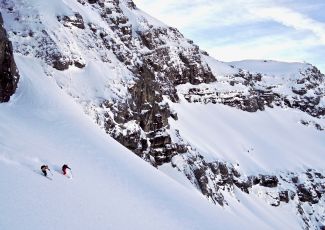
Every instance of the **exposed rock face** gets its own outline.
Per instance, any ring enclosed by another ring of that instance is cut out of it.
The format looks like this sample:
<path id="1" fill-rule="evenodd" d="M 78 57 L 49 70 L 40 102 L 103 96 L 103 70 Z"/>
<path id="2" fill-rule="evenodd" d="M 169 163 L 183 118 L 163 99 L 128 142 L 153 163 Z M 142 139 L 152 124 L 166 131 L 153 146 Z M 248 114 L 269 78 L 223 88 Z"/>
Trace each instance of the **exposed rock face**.
<path id="1" fill-rule="evenodd" d="M 80 29 L 85 29 L 85 27 L 84 22 L 82 16 L 78 13 L 76 13 L 72 16 L 65 16 L 67 15 L 61 16 L 57 16 L 58 20 L 58 21 L 62 22 L 64 26 L 69 27 L 74 26 Z"/>
<path id="2" fill-rule="evenodd" d="M 164 103 L 163 99 L 154 75 L 146 66 L 142 66 L 137 73 L 138 78 L 133 86 L 129 88 L 132 97 L 125 103 L 131 106 L 122 106 L 117 109 L 113 118 L 114 122 L 122 125 L 129 122 L 133 122 L 138 127 L 130 132 L 129 138 L 126 138 L 115 126 L 109 127 L 106 130 L 111 133 L 113 137 L 135 152 L 138 155 L 151 162 L 155 165 L 170 161 L 171 157 L 176 154 L 177 146 L 172 145 L 170 137 L 166 132 L 168 128 L 168 119 L 170 113 L 168 104 Z"/>
<path id="3" fill-rule="evenodd" d="M 299 173 L 289 172 L 283 172 L 276 175 L 250 175 L 252 176 L 241 175 L 238 169 L 229 163 L 223 162 L 214 162 L 206 163 L 202 156 L 188 153 L 176 156 L 172 159 L 172 165 L 185 174 L 190 181 L 212 202 L 219 204 L 223 206 L 228 204 L 225 198 L 226 193 L 234 194 L 234 189 L 238 188 L 245 193 L 254 194 L 258 197 L 265 200 L 272 206 L 277 206 L 289 204 L 296 208 L 297 212 L 301 216 L 303 229 L 319 229 L 325 219 L 325 213 L 323 209 L 320 211 L 319 209 L 323 204 L 325 197 L 325 178 L 323 174 L 314 170 L 310 169 L 304 172 Z M 318 225 L 312 224 L 317 223 Z"/>
<path id="4" fill-rule="evenodd" d="M 315 122 L 315 121 L 302 120 L 300 121 L 301 123 L 302 124 L 306 126 L 310 126 L 315 128 L 320 131 L 324 131 L 325 129 L 323 126 Z"/>
<path id="5" fill-rule="evenodd" d="M 30 15 L 22 19 L 18 10 L 19 7 L 28 7 L 28 2 L 2 1 L 0 4 L 3 9 L 7 11 L 6 13 L 13 17 L 13 23 L 7 25 L 9 35 L 12 39 L 14 50 L 14 52 L 27 56 L 33 56 L 41 59 L 54 68 L 61 71 L 68 69 L 72 65 L 82 68 L 84 66 L 84 62 L 78 50 L 71 46 L 71 42 L 67 38 L 58 38 L 55 33 L 43 25 L 42 20 L 43 20 L 37 12 L 30 10 Z M 57 19 L 62 22 L 67 29 L 73 27 L 78 28 L 82 28 L 83 22 L 80 14 L 77 13 L 73 15 L 57 15 Z"/>
<path id="6" fill-rule="evenodd" d="M 180 49 L 175 60 L 172 59 L 173 53 L 166 43 L 171 36 L 173 40 L 177 40 L 183 38 L 179 31 L 170 27 L 168 28 L 154 28 L 140 33 L 140 36 L 144 45 L 151 51 L 145 56 L 147 63 L 151 65 L 154 71 L 161 73 L 157 80 L 161 82 L 166 82 L 171 81 L 172 85 L 177 85 L 187 83 L 196 84 L 212 82 L 216 80 L 211 71 L 208 65 L 204 64 L 201 59 L 200 54 L 199 47 L 192 44 L 188 49 Z M 176 60 L 180 64 L 173 65 Z"/>
<path id="7" fill-rule="evenodd" d="M 0 15 L 0 102 L 8 102 L 10 98 L 10 96 L 14 94 L 17 87 L 18 82 L 19 78 L 19 74 L 14 60 L 13 53 L 12 45 L 10 41 L 8 39 L 7 34 L 4 28 L 3 27 L 3 21 L 1 13 Z"/>
<path id="8" fill-rule="evenodd" d="M 262 175 L 261 178 L 259 185 L 260 183 L 260 185 L 265 187 L 269 187 L 274 188 L 272 187 L 277 187 L 278 183 L 278 178 L 275 176 Z"/>
<path id="9" fill-rule="evenodd" d="M 275 106 L 295 108 L 307 113 L 315 117 L 323 117 L 325 114 L 325 107 L 320 104 L 320 100 L 325 94 L 325 86 L 324 88 L 325 76 L 315 67 L 311 65 L 306 69 L 301 71 L 298 79 L 295 79 L 290 82 L 279 82 L 275 84 L 268 81 L 268 77 L 262 73 L 253 74 L 247 71 L 239 70 L 239 72 L 230 76 L 227 80 L 229 90 L 225 91 L 217 87 L 219 84 L 202 87 L 194 86 L 181 92 L 187 101 L 197 103 L 195 102 L 210 103 L 220 103 L 241 109 L 242 110 L 250 112 L 263 111 L 267 107 L 273 108 Z M 291 86 L 288 90 L 291 94 L 280 94 L 278 88 L 286 84 Z M 243 90 L 243 85 L 245 86 L 245 90 Z"/>

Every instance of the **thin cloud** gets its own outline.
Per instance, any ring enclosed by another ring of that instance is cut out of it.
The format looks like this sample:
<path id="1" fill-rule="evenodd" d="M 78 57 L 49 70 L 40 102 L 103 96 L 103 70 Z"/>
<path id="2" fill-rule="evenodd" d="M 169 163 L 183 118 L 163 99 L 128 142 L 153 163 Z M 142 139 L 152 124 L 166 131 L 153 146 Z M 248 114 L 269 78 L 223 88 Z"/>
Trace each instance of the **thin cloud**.
<path id="1" fill-rule="evenodd" d="M 325 44 L 325 24 L 317 21 L 307 16 L 287 8 L 281 7 L 273 7 L 271 8 L 258 8 L 251 11 L 252 13 L 261 18 L 263 18 L 273 20 L 286 26 L 291 27 L 297 30 L 302 30 L 309 31 L 316 35 L 319 39 L 322 44 Z"/>

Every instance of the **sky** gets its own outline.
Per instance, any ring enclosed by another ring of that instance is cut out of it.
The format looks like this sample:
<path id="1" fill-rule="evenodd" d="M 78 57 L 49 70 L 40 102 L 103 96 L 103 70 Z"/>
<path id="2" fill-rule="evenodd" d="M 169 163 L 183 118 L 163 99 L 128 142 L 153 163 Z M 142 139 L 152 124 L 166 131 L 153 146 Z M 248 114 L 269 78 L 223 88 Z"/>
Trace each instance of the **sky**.
<path id="1" fill-rule="evenodd" d="M 139 8 L 168 25 L 178 28 L 186 37 L 194 41 L 201 49 L 205 50 L 212 56 L 219 60 L 226 61 L 234 61 L 246 59 L 267 59 L 292 62 L 294 61 L 311 63 L 316 66 L 325 74 L 325 12 L 325 0 L 190 0 L 133 0 Z"/>

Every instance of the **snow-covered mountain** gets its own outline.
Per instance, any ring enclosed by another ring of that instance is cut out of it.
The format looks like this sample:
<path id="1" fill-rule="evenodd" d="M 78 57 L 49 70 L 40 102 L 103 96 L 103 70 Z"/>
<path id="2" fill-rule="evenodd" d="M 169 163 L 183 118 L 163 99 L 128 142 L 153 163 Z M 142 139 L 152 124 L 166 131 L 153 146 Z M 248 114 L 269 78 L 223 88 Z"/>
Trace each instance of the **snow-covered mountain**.
<path id="1" fill-rule="evenodd" d="M 55 1 L 33 0 L 2 0 L 0 4 L 5 30 L 0 31 L 0 45 L 7 48 L 0 56 L 0 100 L 6 102 L 13 93 L 9 103 L 0 104 L 1 143 L 0 148 L 1 182 L 6 185 L 0 198 L 5 204 L 1 209 L 0 229 L 23 229 L 26 224 L 37 229 L 43 229 L 39 222 L 56 229 L 67 226 L 80 229 L 91 229 L 94 225 L 100 229 L 158 228 L 165 229 L 215 229 L 219 224 L 223 228 L 319 229 L 325 226 L 325 176 L 324 159 L 325 77 L 316 67 L 306 63 L 286 63 L 267 60 L 224 63 L 214 59 L 178 31 L 158 21 L 137 8 L 131 0 L 59 0 Z M 38 167 L 45 162 L 56 170 L 66 161 L 74 166 L 76 176 L 71 182 L 54 171 L 53 181 L 46 181 L 38 175 Z M 36 214 L 24 215 L 26 209 L 36 210 Z M 60 213 L 68 202 L 72 205 L 67 207 L 66 215 Z M 144 159 L 146 163 L 133 156 L 131 152 Z M 56 210 L 57 199 L 63 201 Z M 12 57 L 16 59 L 19 75 Z"/>

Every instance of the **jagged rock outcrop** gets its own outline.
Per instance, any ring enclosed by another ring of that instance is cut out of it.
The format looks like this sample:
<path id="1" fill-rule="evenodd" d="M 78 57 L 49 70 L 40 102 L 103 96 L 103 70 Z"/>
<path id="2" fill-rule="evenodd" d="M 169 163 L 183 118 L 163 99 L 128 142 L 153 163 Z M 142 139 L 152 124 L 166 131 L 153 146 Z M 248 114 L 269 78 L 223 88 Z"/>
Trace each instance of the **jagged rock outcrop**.
<path id="1" fill-rule="evenodd" d="M 150 162 L 155 166 L 160 165 L 166 162 L 170 162 L 172 157 L 180 153 L 186 152 L 186 148 L 184 145 L 177 143 L 172 143 L 170 136 L 167 132 L 169 128 L 168 118 L 176 115 L 172 115 L 168 104 L 163 101 L 163 94 L 152 70 L 145 65 L 142 65 L 136 74 L 137 78 L 134 85 L 129 87 L 130 97 L 122 106 L 122 104 L 115 109 L 110 106 L 108 102 L 103 102 L 103 107 L 109 108 L 109 111 L 114 111 L 114 116 L 110 117 L 107 113 L 105 116 L 110 118 L 109 124 L 115 123 L 120 125 L 105 126 L 107 132 L 111 134 L 114 138 L 144 159 Z M 127 123 L 134 123 L 133 128 L 122 127 Z M 129 134 L 125 135 L 125 130 Z"/>
<path id="2" fill-rule="evenodd" d="M 325 219 L 325 211 L 318 208 L 322 205 L 325 199 L 325 178 L 323 174 L 313 169 L 309 169 L 304 172 L 282 172 L 276 175 L 241 175 L 239 168 L 228 163 L 219 161 L 207 163 L 201 155 L 188 154 L 179 155 L 173 158 L 171 164 L 178 170 L 184 173 L 191 182 L 212 202 L 219 204 L 223 206 L 228 204 L 224 194 L 229 193 L 234 195 L 234 189 L 237 188 L 246 193 L 250 194 L 254 194 L 258 197 L 265 200 L 272 206 L 278 206 L 286 204 L 292 205 L 301 216 L 303 228 L 310 229 L 317 229 L 321 226 Z"/>
<path id="3" fill-rule="evenodd" d="M 238 72 L 232 75 L 227 79 L 228 87 L 229 89 L 225 91 L 223 88 L 217 88 L 218 84 L 203 87 L 197 86 L 188 87 L 180 92 L 188 102 L 215 103 L 213 104 L 220 103 L 241 109 L 242 110 L 250 112 L 263 111 L 267 107 L 273 108 L 275 106 L 295 108 L 307 113 L 315 117 L 323 117 L 325 114 L 325 108 L 320 102 L 321 98 L 325 96 L 325 89 L 324 85 L 325 79 L 325 75 L 320 72 L 316 67 L 310 65 L 305 69 L 300 71 L 299 77 L 288 82 L 285 80 L 276 83 L 269 82 L 268 76 L 262 73 L 252 73 L 239 69 Z M 290 94 L 280 94 L 278 88 L 287 85 Z M 246 86 L 244 91 L 242 86 Z"/>
<path id="4" fill-rule="evenodd" d="M 82 16 L 78 13 L 76 13 L 72 16 L 65 16 L 67 15 L 61 16 L 57 16 L 58 21 L 62 22 L 64 26 L 69 27 L 74 26 L 80 29 L 85 29 L 85 27 L 84 22 Z"/>
<path id="5" fill-rule="evenodd" d="M 0 14 L 0 102 L 8 102 L 10 98 L 10 96 L 14 94 L 16 90 L 19 79 L 19 75 L 18 70 L 15 63 L 13 53 L 12 44 L 8 39 L 6 31 L 3 26 L 3 21 L 1 13 Z"/>

